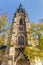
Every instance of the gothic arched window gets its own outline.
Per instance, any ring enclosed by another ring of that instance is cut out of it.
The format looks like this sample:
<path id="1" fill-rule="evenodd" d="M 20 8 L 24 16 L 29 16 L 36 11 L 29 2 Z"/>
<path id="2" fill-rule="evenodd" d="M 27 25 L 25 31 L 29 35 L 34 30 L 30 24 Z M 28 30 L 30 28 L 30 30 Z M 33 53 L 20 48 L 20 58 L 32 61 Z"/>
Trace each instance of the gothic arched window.
<path id="1" fill-rule="evenodd" d="M 18 38 L 18 44 L 23 45 L 24 45 L 24 38 L 25 37 L 21 36 L 19 37 Z"/>
<path id="2" fill-rule="evenodd" d="M 20 23 L 21 26 L 23 23 L 23 21 L 21 17 L 19 24 Z"/>

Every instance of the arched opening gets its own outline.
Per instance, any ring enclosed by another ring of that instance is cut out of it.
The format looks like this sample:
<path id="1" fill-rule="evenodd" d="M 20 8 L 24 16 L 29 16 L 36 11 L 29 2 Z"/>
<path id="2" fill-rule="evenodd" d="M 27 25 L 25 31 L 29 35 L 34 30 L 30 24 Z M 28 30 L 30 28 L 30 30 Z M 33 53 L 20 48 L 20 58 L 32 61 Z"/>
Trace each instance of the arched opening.
<path id="1" fill-rule="evenodd" d="M 19 24 L 22 25 L 23 23 L 23 21 L 21 17 Z"/>
<path id="2" fill-rule="evenodd" d="M 18 44 L 20 45 L 24 45 L 24 36 L 19 36 L 18 39 Z"/>

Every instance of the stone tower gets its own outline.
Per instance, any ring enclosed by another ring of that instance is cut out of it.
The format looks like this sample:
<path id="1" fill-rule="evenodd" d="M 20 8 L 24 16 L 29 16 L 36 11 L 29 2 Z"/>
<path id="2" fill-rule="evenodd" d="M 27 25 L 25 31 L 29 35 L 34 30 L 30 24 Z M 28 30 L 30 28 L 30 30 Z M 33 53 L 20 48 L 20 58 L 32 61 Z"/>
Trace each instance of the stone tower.
<path id="1" fill-rule="evenodd" d="M 34 46 L 34 42 L 33 37 L 31 33 L 31 26 L 26 12 L 23 8 L 21 4 L 20 4 L 19 8 L 17 10 L 14 15 L 13 20 L 11 27 L 10 34 L 9 33 L 9 38 L 8 43 L 9 41 L 9 46 L 6 48 L 5 53 L 3 57 L 5 58 L 2 63 L 2 65 L 30 65 L 30 64 L 29 60 L 27 60 L 23 53 L 23 49 L 28 45 L 31 47 Z M 28 37 L 28 41 L 27 39 Z M 6 59 L 6 60 L 5 61 L 5 59 Z"/>
<path id="2" fill-rule="evenodd" d="M 28 24 L 28 19 L 26 17 L 27 15 L 21 4 L 20 5 L 15 14 L 14 15 L 12 24 L 10 34 L 10 47 L 9 54 L 10 60 L 9 58 L 8 64 L 10 65 L 14 64 L 12 65 L 29 65 L 29 61 L 26 59 L 25 58 L 23 52 L 22 54 L 23 50 L 27 44 L 26 37 L 27 37 L 26 26 L 27 22 Z M 12 62 L 13 62 L 13 63 L 12 64 Z"/>
<path id="3" fill-rule="evenodd" d="M 23 49 L 26 45 L 26 39 L 25 41 L 26 35 L 26 24 L 25 19 L 26 15 L 24 9 L 23 10 L 21 3 L 18 9 L 14 15 L 13 21 L 11 29 L 12 37 L 11 36 L 11 41 L 10 45 L 16 44 L 15 45 L 20 48 L 22 47 Z"/>

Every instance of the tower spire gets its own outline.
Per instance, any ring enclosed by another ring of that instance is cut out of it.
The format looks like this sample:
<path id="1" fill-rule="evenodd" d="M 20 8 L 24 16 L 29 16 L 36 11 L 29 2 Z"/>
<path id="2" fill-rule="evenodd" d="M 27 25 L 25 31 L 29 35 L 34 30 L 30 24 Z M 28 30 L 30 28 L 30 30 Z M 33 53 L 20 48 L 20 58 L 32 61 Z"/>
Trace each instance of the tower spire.
<path id="1" fill-rule="evenodd" d="M 20 2 L 19 8 L 17 10 L 18 13 L 24 13 L 25 11 L 21 3 Z"/>
<path id="2" fill-rule="evenodd" d="M 22 4 L 20 2 L 19 8 L 22 8 Z"/>

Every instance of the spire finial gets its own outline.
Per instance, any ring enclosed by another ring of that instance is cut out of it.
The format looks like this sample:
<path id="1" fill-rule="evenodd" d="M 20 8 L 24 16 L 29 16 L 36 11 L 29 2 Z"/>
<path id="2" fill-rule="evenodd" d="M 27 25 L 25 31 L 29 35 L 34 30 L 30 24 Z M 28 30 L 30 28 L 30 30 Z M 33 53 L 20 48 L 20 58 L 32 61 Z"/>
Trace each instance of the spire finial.
<path id="1" fill-rule="evenodd" d="M 21 13 L 25 13 L 25 9 L 23 7 L 21 3 L 20 3 L 19 7 L 16 12 Z"/>
<path id="2" fill-rule="evenodd" d="M 22 8 L 22 4 L 20 2 L 19 8 Z"/>

